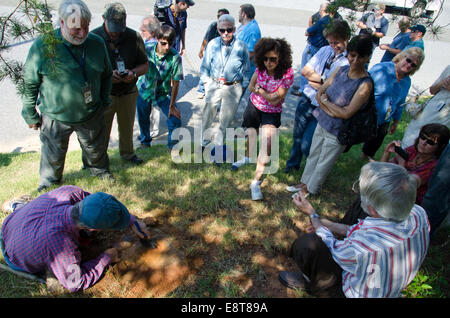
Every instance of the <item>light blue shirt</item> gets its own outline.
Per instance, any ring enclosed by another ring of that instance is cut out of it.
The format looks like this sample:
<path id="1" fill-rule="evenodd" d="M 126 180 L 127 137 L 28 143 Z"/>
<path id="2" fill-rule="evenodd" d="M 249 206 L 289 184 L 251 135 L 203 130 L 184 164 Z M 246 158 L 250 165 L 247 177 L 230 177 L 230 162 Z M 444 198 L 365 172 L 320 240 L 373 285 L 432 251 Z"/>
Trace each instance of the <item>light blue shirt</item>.
<path id="1" fill-rule="evenodd" d="M 323 47 L 310 59 L 306 65 L 312 69 L 317 73 L 321 75 L 324 80 L 328 78 L 334 71 L 338 67 L 344 66 L 349 64 L 346 51 L 334 57 L 334 51 L 331 46 L 328 45 Z M 306 96 L 310 98 L 312 104 L 317 107 L 319 106 L 317 101 L 315 97 L 317 92 L 309 83 L 304 88 L 303 92 Z"/>
<path id="2" fill-rule="evenodd" d="M 421 48 L 424 52 L 424 43 L 423 39 L 419 39 L 415 41 L 410 41 L 410 42 L 403 50 L 403 51 L 410 48 L 415 47 Z"/>
<path id="3" fill-rule="evenodd" d="M 377 111 L 378 113 L 378 119 L 377 124 L 379 125 L 388 122 L 392 119 L 396 120 L 400 120 L 404 107 L 404 103 L 411 85 L 411 80 L 409 76 L 405 76 L 398 82 L 394 62 L 381 62 L 372 67 L 369 72 L 374 82 L 374 91 Z"/>
<path id="4" fill-rule="evenodd" d="M 248 50 L 246 44 L 241 40 L 234 38 L 232 42 L 227 45 L 224 44 L 221 37 L 217 37 L 210 41 L 207 46 L 200 69 L 200 77 L 202 82 L 206 82 L 209 78 L 218 79 L 224 77 L 226 82 L 242 81 L 242 86 L 244 87 L 248 86 L 250 80 L 249 71 L 250 63 Z"/>
<path id="5" fill-rule="evenodd" d="M 261 37 L 261 32 L 258 24 L 256 20 L 252 20 L 252 21 L 248 23 L 244 26 L 240 25 L 236 33 L 236 37 L 240 40 L 244 42 L 247 46 L 249 53 L 254 53 L 254 48 L 256 44 Z M 250 63 L 250 78 L 256 69 L 256 67 L 252 60 Z"/>
<path id="6" fill-rule="evenodd" d="M 411 42 L 409 32 L 404 32 L 406 33 L 400 33 L 395 36 L 391 44 L 389 44 L 389 47 L 394 49 L 398 49 L 402 50 Z M 387 62 L 392 60 L 395 56 L 396 55 L 392 53 L 387 50 L 386 50 L 380 62 Z"/>

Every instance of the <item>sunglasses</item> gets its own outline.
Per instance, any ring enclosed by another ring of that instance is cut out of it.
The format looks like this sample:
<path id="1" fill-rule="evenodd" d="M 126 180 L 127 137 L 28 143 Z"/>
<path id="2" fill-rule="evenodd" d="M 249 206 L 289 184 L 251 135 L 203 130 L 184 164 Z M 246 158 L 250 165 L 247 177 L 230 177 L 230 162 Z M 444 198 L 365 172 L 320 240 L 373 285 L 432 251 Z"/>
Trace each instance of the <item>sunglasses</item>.
<path id="1" fill-rule="evenodd" d="M 412 67 L 416 68 L 417 66 L 418 65 L 414 63 L 410 58 L 406 58 L 406 62 L 410 64 Z"/>
<path id="2" fill-rule="evenodd" d="M 168 42 L 166 41 L 159 41 L 159 43 L 163 46 L 170 45 L 168 46 L 172 45 Z"/>
<path id="3" fill-rule="evenodd" d="M 234 30 L 234 28 L 228 28 L 224 29 L 220 28 L 219 31 L 221 33 L 226 33 L 224 32 L 232 33 Z"/>
<path id="4" fill-rule="evenodd" d="M 263 58 L 264 62 L 270 61 L 272 63 L 277 63 L 278 61 L 278 57 L 266 57 L 266 56 Z"/>
<path id="5" fill-rule="evenodd" d="M 420 139 L 425 140 L 428 145 L 433 146 L 437 144 L 437 142 L 435 142 L 435 141 L 428 138 L 423 134 L 420 134 L 419 137 Z"/>

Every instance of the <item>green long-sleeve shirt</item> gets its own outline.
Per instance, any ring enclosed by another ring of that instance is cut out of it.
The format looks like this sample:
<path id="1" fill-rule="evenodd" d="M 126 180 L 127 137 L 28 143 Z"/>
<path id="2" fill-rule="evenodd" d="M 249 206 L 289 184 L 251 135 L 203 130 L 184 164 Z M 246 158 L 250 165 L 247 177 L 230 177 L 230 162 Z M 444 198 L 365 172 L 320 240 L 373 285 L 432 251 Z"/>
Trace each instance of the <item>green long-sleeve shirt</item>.
<path id="1" fill-rule="evenodd" d="M 72 45 L 61 36 L 60 29 L 55 29 L 55 36 L 62 41 L 55 45 L 55 58 L 47 57 L 42 36 L 35 40 L 29 51 L 24 67 L 24 74 L 25 90 L 22 100 L 23 104 L 22 115 L 27 124 L 35 124 L 39 122 L 40 116 L 36 108 L 36 103 L 39 96 L 40 102 L 38 106 L 40 112 L 55 120 L 68 124 L 75 124 L 82 123 L 92 118 L 98 111 L 111 103 L 110 96 L 112 84 L 112 68 L 103 39 L 96 35 L 90 33 L 84 43 L 79 46 Z M 84 49 L 85 47 L 85 67 L 87 79 L 92 93 L 92 101 L 86 105 L 83 90 L 86 85 L 82 69 L 69 52 L 67 46 L 81 64 Z"/>

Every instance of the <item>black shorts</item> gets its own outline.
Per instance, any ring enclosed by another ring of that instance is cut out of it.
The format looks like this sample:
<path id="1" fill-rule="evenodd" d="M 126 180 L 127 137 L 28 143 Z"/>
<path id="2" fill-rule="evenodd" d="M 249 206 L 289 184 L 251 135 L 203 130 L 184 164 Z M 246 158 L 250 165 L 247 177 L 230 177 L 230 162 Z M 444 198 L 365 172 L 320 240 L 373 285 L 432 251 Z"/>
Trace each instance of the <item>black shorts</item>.
<path id="1" fill-rule="evenodd" d="M 270 113 L 264 112 L 255 107 L 249 98 L 248 104 L 243 116 L 243 120 L 242 127 L 245 128 L 252 128 L 259 129 L 260 126 L 267 125 L 272 125 L 279 129 L 281 122 L 281 113 Z"/>

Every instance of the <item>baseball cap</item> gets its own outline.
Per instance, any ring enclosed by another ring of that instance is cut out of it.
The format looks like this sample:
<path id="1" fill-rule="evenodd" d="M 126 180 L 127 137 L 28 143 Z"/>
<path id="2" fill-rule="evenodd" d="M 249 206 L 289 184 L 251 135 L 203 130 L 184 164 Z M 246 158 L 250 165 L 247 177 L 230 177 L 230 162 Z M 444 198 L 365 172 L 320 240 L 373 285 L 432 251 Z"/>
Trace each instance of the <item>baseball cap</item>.
<path id="1" fill-rule="evenodd" d="M 109 32 L 124 32 L 126 27 L 126 11 L 123 5 L 119 2 L 115 2 L 106 5 L 105 11 L 103 15 L 106 21 Z"/>
<path id="2" fill-rule="evenodd" d="M 179 0 L 179 2 L 183 2 L 189 5 L 190 6 L 194 6 L 195 4 L 195 2 L 191 0 Z"/>
<path id="3" fill-rule="evenodd" d="M 418 31 L 423 33 L 423 36 L 426 32 L 426 30 L 425 26 L 421 25 L 415 25 L 409 28 L 412 31 Z"/>
<path id="4" fill-rule="evenodd" d="M 107 230 L 120 230 L 125 228 L 129 225 L 130 219 L 130 214 L 126 207 L 113 196 L 103 192 L 98 192 L 88 196 L 81 201 L 81 212 L 80 221 L 85 225 L 92 229 Z"/>

